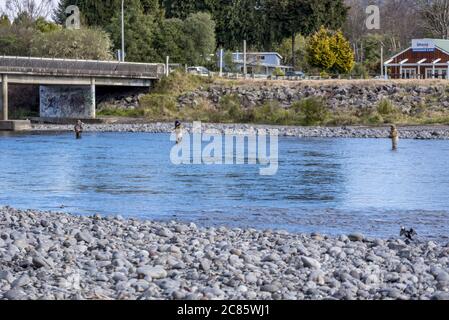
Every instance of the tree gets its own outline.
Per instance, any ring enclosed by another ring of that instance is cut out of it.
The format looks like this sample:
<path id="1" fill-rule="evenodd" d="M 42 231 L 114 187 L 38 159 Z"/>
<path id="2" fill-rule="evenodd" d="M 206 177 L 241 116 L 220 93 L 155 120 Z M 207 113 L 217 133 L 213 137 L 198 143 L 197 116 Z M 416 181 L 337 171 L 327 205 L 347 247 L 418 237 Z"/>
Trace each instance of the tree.
<path id="1" fill-rule="evenodd" d="M 420 14 L 425 22 L 425 27 L 427 31 L 431 33 L 434 37 L 445 39 L 449 39 L 449 0 L 417 0 L 417 5 L 419 9 Z"/>
<path id="2" fill-rule="evenodd" d="M 234 62 L 233 55 L 232 51 L 227 50 L 224 54 L 223 60 L 224 64 L 225 68 L 224 66 L 225 71 L 234 73 L 239 72 L 239 71 L 236 64 Z"/>
<path id="3" fill-rule="evenodd" d="M 19 26 L 15 25 L 0 25 L 0 55 L 15 56 L 31 56 L 31 41 L 34 35 L 35 35 L 35 31 L 29 28 L 23 28 Z"/>
<path id="4" fill-rule="evenodd" d="M 3 27 L 9 27 L 11 25 L 11 21 L 10 21 L 8 16 L 5 14 L 4 14 L 0 16 L 0 28 Z"/>
<path id="5" fill-rule="evenodd" d="M 339 73 L 349 73 L 352 69 L 354 65 L 354 55 L 349 42 L 343 35 L 342 31 L 332 32 L 322 26 L 319 31 L 318 31 L 310 37 L 307 48 L 307 53 L 308 61 L 311 66 L 319 68 L 327 72 L 331 71 Z"/>
<path id="6" fill-rule="evenodd" d="M 293 66 L 297 70 L 308 70 L 309 67 L 307 61 L 306 57 L 307 53 L 306 51 L 307 41 L 305 37 L 297 33 L 295 40 L 295 45 L 293 50 L 294 50 L 296 58 L 293 64 L 292 47 L 292 40 L 290 37 L 286 38 L 276 47 L 276 51 L 283 57 L 283 63 L 289 65 Z"/>
<path id="7" fill-rule="evenodd" d="M 190 14 L 184 22 L 183 28 L 185 41 L 184 44 L 185 56 L 188 63 L 197 65 L 206 63 L 210 59 L 210 55 L 214 52 L 216 47 L 215 28 L 215 23 L 209 13 L 199 12 L 201 13 Z"/>
<path id="8" fill-rule="evenodd" d="M 330 35 L 328 30 L 323 27 L 318 31 L 310 37 L 308 45 L 307 50 L 308 61 L 311 66 L 319 68 L 327 71 L 331 69 L 334 65 L 336 61 L 336 57 L 335 53 L 333 49 L 332 37 Z"/>
<path id="9" fill-rule="evenodd" d="M 292 64 L 296 65 L 295 43 L 297 34 L 309 35 L 318 30 L 322 26 L 329 27 L 333 29 L 337 29 L 341 27 L 345 21 L 348 9 L 344 4 L 342 0 L 322 0 L 318 1 L 314 0 L 266 0 L 266 11 L 275 28 L 277 28 L 279 33 L 286 37 L 290 37 L 292 41 Z"/>
<path id="10" fill-rule="evenodd" d="M 52 22 L 46 21 L 43 17 L 39 17 L 34 23 L 35 27 L 35 29 L 43 33 L 45 33 L 59 30 L 60 28 L 60 26 Z"/>
<path id="11" fill-rule="evenodd" d="M 355 62 L 354 61 L 354 54 L 350 44 L 348 40 L 343 35 L 342 31 L 337 31 L 332 38 L 332 48 L 335 54 L 336 58 L 335 65 L 331 68 L 335 71 L 340 74 L 346 74 L 350 72 L 354 66 Z"/>
<path id="12" fill-rule="evenodd" d="M 178 63 L 185 64 L 187 63 L 185 56 L 183 47 L 184 35 L 184 23 L 181 19 L 174 18 L 170 19 L 163 20 L 159 26 L 158 32 L 155 35 L 153 44 L 155 49 L 158 53 L 158 61 L 164 61 L 166 56 L 170 56 L 170 59 Z"/>
<path id="13" fill-rule="evenodd" d="M 157 30 L 157 26 L 154 15 L 145 15 L 142 6 L 139 0 L 129 0 L 125 16 L 125 46 L 126 60 L 136 62 L 162 62 L 155 49 L 153 43 Z M 107 29 L 112 38 L 114 45 L 114 49 L 117 50 L 121 48 L 121 14 L 119 10 L 113 17 Z"/>
<path id="14" fill-rule="evenodd" d="M 33 39 L 31 45 L 31 55 L 34 56 L 54 58 L 92 59 L 93 60 L 112 60 L 111 47 L 111 42 L 108 35 L 105 32 L 98 29 L 92 29 L 84 28 L 80 30 L 61 29 L 56 31 L 43 33 L 39 32 Z"/>
<path id="15" fill-rule="evenodd" d="M 165 10 L 167 18 L 178 18 L 183 20 L 187 18 L 190 14 L 198 12 L 198 7 L 197 3 L 202 1 L 188 0 L 162 0 L 162 4 Z"/>

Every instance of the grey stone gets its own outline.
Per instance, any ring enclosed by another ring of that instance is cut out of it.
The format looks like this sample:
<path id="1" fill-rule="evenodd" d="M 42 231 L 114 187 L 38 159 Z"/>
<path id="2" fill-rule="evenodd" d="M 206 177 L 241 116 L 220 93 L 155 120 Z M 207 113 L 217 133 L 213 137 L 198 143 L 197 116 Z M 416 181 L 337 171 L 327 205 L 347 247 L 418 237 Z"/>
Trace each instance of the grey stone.
<path id="1" fill-rule="evenodd" d="M 431 300 L 436 300 L 449 301 L 449 293 L 447 292 L 438 292 L 434 294 L 431 298 Z"/>
<path id="2" fill-rule="evenodd" d="M 10 284 L 14 281 L 14 277 L 12 273 L 9 271 L 0 271 L 0 280 L 4 280 Z"/>
<path id="3" fill-rule="evenodd" d="M 94 239 L 90 233 L 86 231 L 82 231 L 82 232 L 77 233 L 75 237 L 78 241 L 83 241 L 89 244 L 95 241 L 94 240 Z"/>
<path id="4" fill-rule="evenodd" d="M 26 294 L 21 290 L 16 289 L 12 289 L 4 293 L 3 298 L 9 300 L 25 300 L 26 298 Z"/>
<path id="5" fill-rule="evenodd" d="M 25 274 L 24 274 L 18 278 L 17 279 L 13 281 L 12 286 L 14 288 L 23 287 L 31 283 L 31 280 L 29 276 Z"/>
<path id="6" fill-rule="evenodd" d="M 319 269 L 321 268 L 321 264 L 316 260 L 312 258 L 308 257 L 301 256 L 301 260 L 305 267 L 315 269 Z"/>
<path id="7" fill-rule="evenodd" d="M 50 269 L 54 266 L 53 265 L 50 261 L 39 255 L 35 255 L 37 256 L 33 256 L 32 261 L 33 265 L 37 268 L 46 268 Z"/>
<path id="8" fill-rule="evenodd" d="M 165 269 L 161 266 L 154 266 L 156 267 L 149 266 L 145 266 L 137 269 L 137 273 L 141 276 L 146 277 L 150 277 L 153 279 L 160 279 L 165 278 L 167 277 L 167 273 Z"/>
<path id="9" fill-rule="evenodd" d="M 259 289 L 262 291 L 267 292 L 274 293 L 280 290 L 280 288 L 276 285 L 270 284 L 266 284 L 268 285 L 264 285 Z"/>
<path id="10" fill-rule="evenodd" d="M 211 265 L 210 261 L 206 259 L 202 259 L 200 262 L 201 269 L 206 272 L 210 271 Z"/>

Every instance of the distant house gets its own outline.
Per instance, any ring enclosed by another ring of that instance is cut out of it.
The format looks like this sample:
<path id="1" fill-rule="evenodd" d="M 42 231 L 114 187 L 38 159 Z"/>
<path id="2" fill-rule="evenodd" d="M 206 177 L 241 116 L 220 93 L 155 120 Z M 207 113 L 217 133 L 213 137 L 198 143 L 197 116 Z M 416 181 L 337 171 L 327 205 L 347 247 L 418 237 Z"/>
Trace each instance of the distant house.
<path id="1" fill-rule="evenodd" d="M 395 55 L 384 63 L 385 72 L 384 72 L 387 78 L 399 79 L 433 79 L 437 78 L 444 79 L 449 79 L 449 40 L 439 39 L 413 39 L 411 47 Z"/>
<path id="2" fill-rule="evenodd" d="M 277 68 L 285 72 L 294 68 L 282 65 L 282 61 L 283 57 L 279 53 L 275 52 L 250 52 L 246 54 L 247 74 L 268 75 L 272 75 Z M 232 53 L 232 60 L 234 65 L 234 69 L 242 74 L 244 71 L 244 53 L 240 52 Z M 224 70 L 226 67 L 224 64 Z"/>

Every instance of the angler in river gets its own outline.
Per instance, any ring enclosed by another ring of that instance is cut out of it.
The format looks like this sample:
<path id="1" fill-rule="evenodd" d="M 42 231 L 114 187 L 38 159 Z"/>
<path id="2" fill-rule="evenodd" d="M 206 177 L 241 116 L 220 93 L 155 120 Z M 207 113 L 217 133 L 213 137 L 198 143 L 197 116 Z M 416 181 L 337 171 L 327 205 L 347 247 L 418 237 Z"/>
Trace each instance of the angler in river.
<path id="1" fill-rule="evenodd" d="M 74 131 L 75 131 L 76 139 L 81 139 L 81 135 L 83 131 L 83 122 L 82 124 L 81 120 L 77 120 L 77 123 L 75 124 Z"/>

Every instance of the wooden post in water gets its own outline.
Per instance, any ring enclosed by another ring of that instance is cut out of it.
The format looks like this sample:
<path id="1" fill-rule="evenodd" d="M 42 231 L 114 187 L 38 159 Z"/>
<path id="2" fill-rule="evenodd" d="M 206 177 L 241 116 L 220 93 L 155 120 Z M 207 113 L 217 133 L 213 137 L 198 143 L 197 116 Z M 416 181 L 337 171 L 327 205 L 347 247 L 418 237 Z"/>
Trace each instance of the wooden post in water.
<path id="1" fill-rule="evenodd" d="M 1 77 L 2 81 L 2 116 L 1 120 L 5 120 L 4 121 L 8 120 L 8 76 L 5 74 L 4 73 Z"/>

